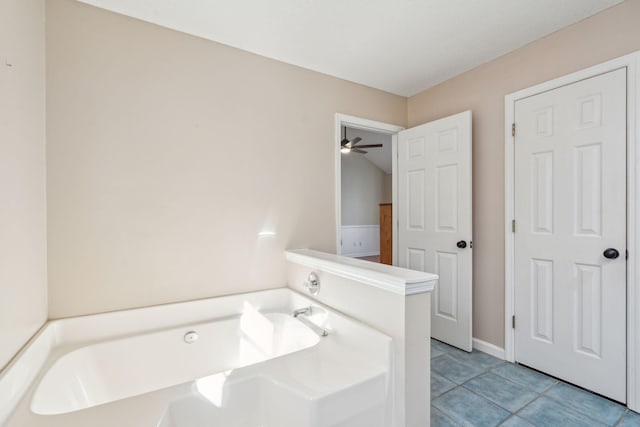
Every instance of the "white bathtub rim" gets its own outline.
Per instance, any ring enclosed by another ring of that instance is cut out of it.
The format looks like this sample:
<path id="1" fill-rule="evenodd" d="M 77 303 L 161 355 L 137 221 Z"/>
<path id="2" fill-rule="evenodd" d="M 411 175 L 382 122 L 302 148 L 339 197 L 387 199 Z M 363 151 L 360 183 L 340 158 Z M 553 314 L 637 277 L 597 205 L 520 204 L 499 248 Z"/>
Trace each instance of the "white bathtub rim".
<path id="1" fill-rule="evenodd" d="M 242 340 L 240 331 L 242 315 L 187 326 L 179 326 L 156 332 L 139 334 L 135 336 L 104 341 L 77 348 L 61 355 L 45 371 L 34 390 L 30 405 L 31 412 L 40 415 L 55 415 L 73 412 L 183 384 L 226 371 L 232 371 L 315 347 L 322 340 L 314 331 L 286 312 L 262 313 L 275 325 L 273 336 L 278 344 L 272 348 L 261 347 L 249 359 L 235 358 L 234 353 L 222 350 L 220 343 L 229 344 L 229 348 L 236 349 Z M 172 368 L 173 364 L 160 366 L 148 363 L 149 357 L 142 359 L 131 356 L 130 348 L 137 352 L 154 351 L 148 354 L 152 359 L 158 351 L 173 354 L 175 362 L 188 360 L 192 362 L 178 369 Z M 184 343 L 180 337 L 189 330 L 196 330 L 201 338 L 193 344 Z M 136 372 L 136 376 L 127 379 L 124 383 L 119 379 L 113 381 L 117 373 Z M 75 386 L 77 378 L 82 378 L 81 393 Z M 294 340 L 281 340 L 287 336 L 294 336 Z M 220 340 L 211 341 L 216 335 Z M 146 373 L 141 381 L 140 373 Z M 104 354 L 111 354 L 105 360 Z M 104 372 L 113 372 L 106 376 Z"/>
<path id="2" fill-rule="evenodd" d="M 48 368 L 64 355 L 76 349 L 98 342 L 166 329 L 170 327 L 178 327 L 219 319 L 220 315 L 193 318 L 193 311 L 181 310 L 186 305 L 195 304 L 204 305 L 212 301 L 244 296 L 279 296 L 288 310 L 300 308 L 309 305 L 317 306 L 367 331 L 385 338 L 391 346 L 392 339 L 381 332 L 362 322 L 308 297 L 288 287 L 276 288 L 167 304 L 59 319 L 49 320 L 43 326 L 0 373 L 0 395 L 9 396 L 0 407 L 0 426 L 5 423 L 23 399 L 32 399 L 39 383 Z M 130 318 L 125 320 L 127 331 L 120 327 L 113 328 L 103 332 L 100 338 L 85 336 L 78 337 L 66 333 L 64 329 L 72 322 L 90 322 L 96 318 L 108 322 L 114 318 L 135 316 L 142 313 L 156 319 L 165 320 L 165 324 L 152 327 L 144 324 L 132 330 Z M 189 314 L 190 319 L 181 319 L 181 323 L 175 323 L 174 319 L 168 322 L 162 317 L 163 311 L 169 310 Z M 21 368 L 30 372 L 29 378 L 18 377 Z M 287 296 L 282 299 L 282 294 Z"/>
<path id="3" fill-rule="evenodd" d="M 58 342 L 75 342 L 79 341 L 89 343 L 95 341 L 124 337 L 195 323 L 202 323 L 236 315 L 240 312 L 230 310 L 231 306 L 224 306 L 220 313 L 212 315 L 207 312 L 209 304 L 214 304 L 218 300 L 222 305 L 222 300 L 240 297 L 254 299 L 265 296 L 277 298 L 279 294 L 287 294 L 291 289 L 284 286 L 282 287 L 237 293 L 177 302 L 125 309 L 49 320 L 47 323 L 51 325 L 61 325 L 57 335 Z M 88 333 L 76 331 L 71 331 L 76 324 L 91 321 L 108 323 L 108 329 L 103 331 L 92 330 Z M 289 306 L 275 305 L 266 311 L 278 311 L 278 309 L 293 309 Z M 125 323 L 119 327 L 114 327 L 114 324 L 120 322 Z M 137 322 L 132 329 L 131 321 Z M 190 310 L 184 310 L 188 305 Z M 97 332 L 100 337 L 95 337 Z"/>
<path id="4" fill-rule="evenodd" d="M 40 328 L 11 360 L 0 373 L 0 396 L 4 396 L 0 405 L 0 425 L 4 425 L 15 409 L 24 397 L 30 387 L 37 381 L 48 361 L 55 346 L 55 332 L 47 322 Z"/>

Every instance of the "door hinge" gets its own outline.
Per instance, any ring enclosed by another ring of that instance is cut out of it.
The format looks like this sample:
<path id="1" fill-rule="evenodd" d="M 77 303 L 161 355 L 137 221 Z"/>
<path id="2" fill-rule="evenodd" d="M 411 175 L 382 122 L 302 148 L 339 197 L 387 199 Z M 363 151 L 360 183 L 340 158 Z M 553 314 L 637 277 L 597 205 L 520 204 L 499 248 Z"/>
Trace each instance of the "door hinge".
<path id="1" fill-rule="evenodd" d="M 516 321 L 515 315 L 513 315 L 512 318 L 512 328 L 515 329 Z"/>
<path id="2" fill-rule="evenodd" d="M 515 233 L 516 229 L 516 221 L 514 218 L 512 221 L 512 232 Z"/>
<path id="3" fill-rule="evenodd" d="M 515 137 L 516 131 L 516 124 L 514 123 L 512 123 L 512 137 Z"/>

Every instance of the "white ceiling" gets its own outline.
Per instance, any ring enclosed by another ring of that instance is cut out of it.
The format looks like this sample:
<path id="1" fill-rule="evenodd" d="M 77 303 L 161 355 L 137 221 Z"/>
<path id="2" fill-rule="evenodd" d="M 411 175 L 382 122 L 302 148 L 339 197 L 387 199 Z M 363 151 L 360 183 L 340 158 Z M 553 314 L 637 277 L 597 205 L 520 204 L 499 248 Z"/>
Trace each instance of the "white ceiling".
<path id="1" fill-rule="evenodd" d="M 366 130 L 347 128 L 347 136 L 349 140 L 353 140 L 356 137 L 361 137 L 363 139 L 356 146 L 360 145 L 375 144 L 383 144 L 383 147 L 377 148 L 363 148 L 368 154 L 350 153 L 341 155 L 359 156 L 363 156 L 372 163 L 387 174 L 392 174 L 392 150 L 391 152 L 392 139 L 391 135 L 372 132 Z"/>
<path id="2" fill-rule="evenodd" d="M 410 96 L 530 42 L 618 3 L 623 0 L 226 0 L 79 0 L 86 3 L 306 68 L 404 96 Z"/>

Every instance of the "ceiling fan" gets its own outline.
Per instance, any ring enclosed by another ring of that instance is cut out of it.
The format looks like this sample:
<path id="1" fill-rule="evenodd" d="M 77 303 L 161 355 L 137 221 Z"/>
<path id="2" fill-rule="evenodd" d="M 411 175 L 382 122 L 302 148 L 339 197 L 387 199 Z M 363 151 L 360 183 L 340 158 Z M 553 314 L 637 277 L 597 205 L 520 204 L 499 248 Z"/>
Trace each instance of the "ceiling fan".
<path id="1" fill-rule="evenodd" d="M 344 153 L 354 152 L 357 153 L 365 154 L 368 152 L 362 148 L 376 148 L 383 147 L 383 144 L 376 144 L 360 145 L 356 145 L 363 139 L 359 137 L 356 137 L 352 140 L 347 139 L 346 134 L 346 126 L 343 126 L 343 138 L 341 142 L 341 152 Z"/>

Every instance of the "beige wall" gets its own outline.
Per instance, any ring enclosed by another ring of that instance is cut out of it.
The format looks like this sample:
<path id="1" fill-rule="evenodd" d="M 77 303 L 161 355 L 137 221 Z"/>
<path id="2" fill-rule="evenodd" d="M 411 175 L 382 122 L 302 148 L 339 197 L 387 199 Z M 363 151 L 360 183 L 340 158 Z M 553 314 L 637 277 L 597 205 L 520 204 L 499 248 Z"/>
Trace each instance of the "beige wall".
<path id="1" fill-rule="evenodd" d="M 504 96 L 509 93 L 591 66 L 640 49 L 640 0 L 628 0 L 622 4 L 544 38 L 410 98 L 408 102 L 408 125 L 413 126 L 469 109 L 473 111 L 473 136 L 474 262 L 474 318 L 473 336 L 502 347 L 504 343 L 504 115 Z"/>
<path id="2" fill-rule="evenodd" d="M 379 205 L 384 199 L 386 173 L 368 160 L 362 155 L 355 153 L 341 154 L 341 217 L 342 225 L 379 225 Z"/>
<path id="3" fill-rule="evenodd" d="M 47 316 L 45 173 L 45 55 L 44 32 L 44 0 L 3 0 L 0 4 L 0 255 L 0 369 L 45 321 Z"/>
<path id="4" fill-rule="evenodd" d="M 49 275 L 50 317 L 54 318 L 282 286 L 287 282 L 283 249 L 290 247 L 310 247 L 330 252 L 335 250 L 334 151 L 334 114 L 338 112 L 401 125 L 406 122 L 406 99 L 299 68 L 115 14 L 69 0 L 47 1 L 47 58 Z M 262 229 L 277 232 L 275 237 L 257 237 Z"/>
<path id="5" fill-rule="evenodd" d="M 504 289 L 503 108 L 504 94 L 640 49 L 640 0 L 630 0 L 408 99 L 392 95 L 302 69 L 67 0 L 51 0 L 47 3 L 48 165 L 50 317 L 59 317 L 203 297 L 282 285 L 286 281 L 282 250 L 287 247 L 309 247 L 332 252 L 335 247 L 333 136 L 335 111 L 395 124 L 412 126 L 468 109 L 474 112 L 474 337 L 503 346 Z M 276 230 L 276 237 L 257 238 L 261 229 Z"/>

